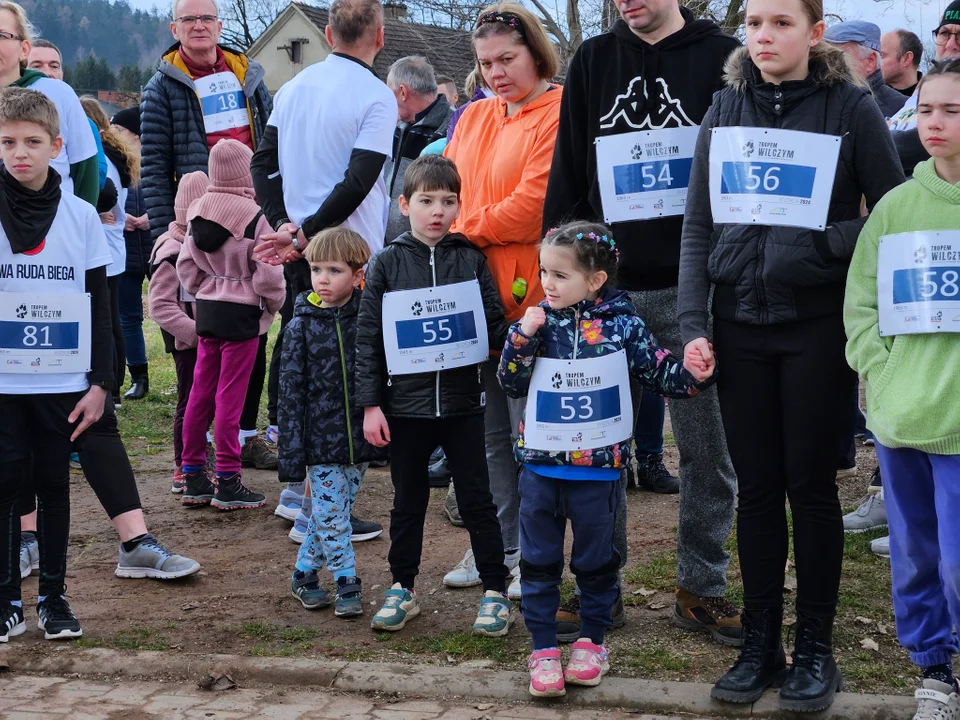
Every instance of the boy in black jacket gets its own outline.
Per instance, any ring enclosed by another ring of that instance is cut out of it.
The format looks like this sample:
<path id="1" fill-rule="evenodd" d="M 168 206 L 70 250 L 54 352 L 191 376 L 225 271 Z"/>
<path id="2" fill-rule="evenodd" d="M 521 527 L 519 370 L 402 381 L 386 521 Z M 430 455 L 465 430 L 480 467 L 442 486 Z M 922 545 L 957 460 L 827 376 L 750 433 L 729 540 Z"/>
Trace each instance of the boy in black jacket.
<path id="1" fill-rule="evenodd" d="M 429 498 L 428 460 L 435 447 L 442 446 L 450 464 L 462 518 L 469 531 L 484 594 L 473 632 L 485 636 L 505 636 L 514 618 L 513 604 L 505 597 L 506 570 L 500 529 L 490 491 L 484 444 L 485 393 L 480 368 L 491 348 L 502 349 L 508 328 L 499 296 L 483 254 L 461 235 L 447 233 L 459 213 L 460 178 L 452 161 L 432 154 L 417 159 L 406 171 L 399 209 L 410 218 L 411 230 L 397 238 L 372 260 L 361 303 L 357 342 L 357 405 L 364 407 L 364 436 L 380 448 L 392 442 L 391 473 L 396 495 L 391 515 L 389 560 L 393 583 L 371 626 L 377 630 L 397 631 L 421 611 L 413 590 L 422 551 L 424 519 Z"/>
<path id="2" fill-rule="evenodd" d="M 40 566 L 38 624 L 47 639 L 68 639 L 82 636 L 81 627 L 64 596 L 69 522 L 69 461 L 74 441 L 81 453 L 86 439 L 85 431 L 102 416 L 107 392 L 114 380 L 110 311 L 105 269 L 111 258 L 96 209 L 70 193 L 61 193 L 61 178 L 49 165 L 62 149 L 58 113 L 53 103 L 40 92 L 10 87 L 0 92 L 0 287 L 0 345 L 5 361 L 0 367 L 0 477 L 0 643 L 25 631 L 18 569 L 19 514 L 17 510 L 19 492 L 31 469 L 38 501 Z"/>
<path id="3" fill-rule="evenodd" d="M 313 291 L 300 294 L 295 301 L 294 316 L 284 332 L 279 379 L 279 479 L 283 482 L 301 482 L 309 475 L 312 506 L 307 532 L 300 549 L 292 579 L 292 593 L 309 611 L 330 606 L 328 594 L 320 587 L 317 573 L 325 562 L 337 585 L 335 613 L 338 617 L 354 617 L 362 614 L 361 581 L 357 575 L 351 537 L 351 512 L 369 461 L 384 458 L 387 454 L 363 440 L 363 411 L 354 401 L 355 342 L 363 269 L 371 255 L 366 241 L 353 230 L 332 227 L 317 234 L 306 249 L 305 258 L 309 263 Z"/>

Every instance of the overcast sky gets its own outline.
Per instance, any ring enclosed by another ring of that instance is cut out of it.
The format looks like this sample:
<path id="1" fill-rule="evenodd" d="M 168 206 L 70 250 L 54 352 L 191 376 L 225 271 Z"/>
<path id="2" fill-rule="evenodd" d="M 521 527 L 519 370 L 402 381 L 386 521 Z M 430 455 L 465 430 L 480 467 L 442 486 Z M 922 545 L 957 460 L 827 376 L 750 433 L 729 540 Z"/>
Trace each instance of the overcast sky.
<path id="1" fill-rule="evenodd" d="M 836 13 L 847 19 L 856 19 L 871 20 L 881 27 L 884 32 L 902 27 L 910 29 L 919 34 L 926 44 L 931 38 L 931 31 L 938 23 L 945 5 L 949 4 L 949 0 L 824 0 L 827 13 Z M 158 6 L 168 9 L 169 3 L 165 0 L 128 0 L 134 8 L 148 9 Z"/>

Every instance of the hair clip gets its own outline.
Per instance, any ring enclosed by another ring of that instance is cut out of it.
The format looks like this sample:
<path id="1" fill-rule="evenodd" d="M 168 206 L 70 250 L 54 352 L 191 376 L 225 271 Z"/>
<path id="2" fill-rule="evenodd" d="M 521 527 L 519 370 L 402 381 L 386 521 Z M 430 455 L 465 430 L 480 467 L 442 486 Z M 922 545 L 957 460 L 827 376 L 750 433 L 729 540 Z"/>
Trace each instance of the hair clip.
<path id="1" fill-rule="evenodd" d="M 508 12 L 491 12 L 480 16 L 477 21 L 476 26 L 478 28 L 483 25 L 491 23 L 501 23 L 517 31 L 526 40 L 526 35 L 522 20 L 518 15 Z"/>

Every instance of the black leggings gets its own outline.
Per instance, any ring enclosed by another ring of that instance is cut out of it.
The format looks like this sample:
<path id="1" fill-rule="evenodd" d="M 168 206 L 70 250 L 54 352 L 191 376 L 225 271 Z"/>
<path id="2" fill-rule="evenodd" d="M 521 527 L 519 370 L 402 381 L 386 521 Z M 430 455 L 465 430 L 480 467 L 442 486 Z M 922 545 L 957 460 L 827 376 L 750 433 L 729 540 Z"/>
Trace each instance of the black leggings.
<path id="1" fill-rule="evenodd" d="M 855 377 L 844 358 L 845 333 L 840 314 L 831 317 L 766 326 L 750 325 L 716 319 L 714 342 L 720 367 L 718 386 L 720 407 L 730 454 L 738 479 L 738 545 L 744 591 L 744 606 L 750 609 L 779 608 L 782 604 L 785 567 L 788 555 L 788 526 L 784 500 L 789 500 L 793 521 L 798 611 L 817 617 L 832 617 L 836 611 L 844 544 L 841 513 L 835 476 L 838 443 L 850 417 L 849 404 Z"/>
<path id="2" fill-rule="evenodd" d="M 46 395 L 0 395 L 0 414 L 4 421 L 0 425 L 0 601 L 20 601 L 19 544 L 20 533 L 18 506 L 22 487 L 29 480 L 31 488 L 35 487 L 39 506 L 37 535 L 40 551 L 39 596 L 58 596 L 65 592 L 66 558 L 70 523 L 69 474 L 70 436 L 75 426 L 66 420 L 84 392 Z M 82 445 L 83 435 L 77 442 Z"/>
<path id="3" fill-rule="evenodd" d="M 121 325 L 119 305 L 120 284 L 121 274 L 108 278 L 108 286 L 110 294 L 112 332 L 115 346 L 115 370 L 116 384 L 112 394 L 118 397 L 125 379 L 126 364 L 125 349 L 125 344 Z"/>
<path id="4" fill-rule="evenodd" d="M 103 415 L 99 421 L 86 430 L 74 444 L 74 449 L 78 454 L 85 477 L 111 520 L 121 514 L 142 508 L 133 470 L 119 434 L 116 414 L 112 398 L 108 393 Z M 19 506 L 20 515 L 27 515 L 35 510 L 36 470 L 37 454 L 34 453 L 34 472 L 26 475 L 21 487 Z"/>

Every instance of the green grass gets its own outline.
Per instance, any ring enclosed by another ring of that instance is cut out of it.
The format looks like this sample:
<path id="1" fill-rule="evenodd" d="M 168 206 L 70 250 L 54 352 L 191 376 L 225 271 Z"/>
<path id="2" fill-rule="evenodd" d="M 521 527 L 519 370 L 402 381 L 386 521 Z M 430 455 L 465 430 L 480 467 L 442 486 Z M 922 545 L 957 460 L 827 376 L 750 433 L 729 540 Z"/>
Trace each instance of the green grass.
<path id="1" fill-rule="evenodd" d="M 657 645 L 642 648 L 622 651 L 618 655 L 618 662 L 630 669 L 632 674 L 641 677 L 647 677 L 666 671 L 676 673 L 684 672 L 690 669 L 691 663 L 690 659 L 678 654 L 673 650 Z"/>
<path id="2" fill-rule="evenodd" d="M 122 650 L 128 650 L 141 651 L 146 650 L 163 651 L 171 648 L 163 637 L 156 634 L 155 629 L 135 627 L 122 632 L 110 640 L 113 647 Z"/>
<path id="3" fill-rule="evenodd" d="M 475 636 L 466 631 L 448 631 L 436 636 L 418 636 L 397 641 L 391 643 L 391 649 L 401 654 L 416 655 L 450 656 L 460 661 L 476 659 L 489 659 L 499 663 L 513 662 L 520 656 L 501 639 Z M 525 647 L 520 653 L 524 655 L 529 651 Z"/>

